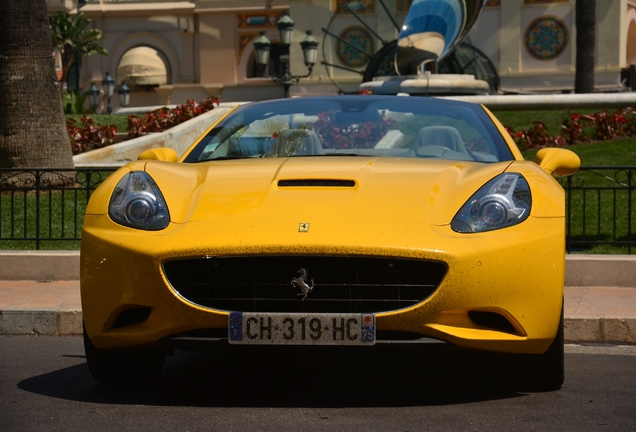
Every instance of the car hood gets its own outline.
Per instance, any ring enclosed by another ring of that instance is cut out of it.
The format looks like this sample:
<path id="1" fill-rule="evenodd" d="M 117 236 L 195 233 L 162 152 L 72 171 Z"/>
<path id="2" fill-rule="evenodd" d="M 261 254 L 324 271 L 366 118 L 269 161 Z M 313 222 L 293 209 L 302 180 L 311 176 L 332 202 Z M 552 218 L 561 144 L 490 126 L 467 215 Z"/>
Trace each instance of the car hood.
<path id="1" fill-rule="evenodd" d="M 299 157 L 295 158 L 248 159 L 189 164 L 152 161 L 146 163 L 145 170 L 154 179 L 167 202 L 172 223 L 208 220 L 221 224 L 230 223 L 232 219 L 243 219 L 255 218 L 301 222 L 321 219 L 376 220 L 380 223 L 421 222 L 437 225 L 449 224 L 459 209 L 478 188 L 507 169 L 511 161 L 491 164 L 457 161 L 395 158 L 347 157 Z"/>

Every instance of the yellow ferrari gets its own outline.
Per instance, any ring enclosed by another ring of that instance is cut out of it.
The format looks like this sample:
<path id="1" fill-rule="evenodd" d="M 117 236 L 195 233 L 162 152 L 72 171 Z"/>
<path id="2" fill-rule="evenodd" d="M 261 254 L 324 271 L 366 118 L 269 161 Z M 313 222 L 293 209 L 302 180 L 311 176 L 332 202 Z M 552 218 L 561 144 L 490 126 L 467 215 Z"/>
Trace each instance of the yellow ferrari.
<path id="1" fill-rule="evenodd" d="M 176 348 L 207 348 L 258 345 L 335 346 L 372 346 L 387 342 L 438 340 L 459 348 L 523 354 L 537 389 L 558 389 L 563 381 L 564 191 L 552 176 L 573 175 L 581 163 L 574 153 L 561 149 L 542 149 L 535 162 L 526 161 L 499 121 L 483 106 L 439 99 L 395 96 L 340 96 L 277 100 L 240 105 L 211 126 L 181 157 L 167 147 L 150 150 L 113 174 L 94 192 L 87 207 L 81 249 L 81 290 L 87 363 L 94 378 L 103 383 L 157 377 L 167 354 Z"/>

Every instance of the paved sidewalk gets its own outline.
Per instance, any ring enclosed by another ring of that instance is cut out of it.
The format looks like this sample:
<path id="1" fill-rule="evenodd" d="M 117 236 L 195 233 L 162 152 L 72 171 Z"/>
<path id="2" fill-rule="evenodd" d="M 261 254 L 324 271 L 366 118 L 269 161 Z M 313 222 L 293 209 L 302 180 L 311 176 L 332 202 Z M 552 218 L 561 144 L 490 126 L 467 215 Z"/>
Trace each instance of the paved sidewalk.
<path id="1" fill-rule="evenodd" d="M 82 334 L 82 319 L 79 289 L 79 281 L 59 281 L 47 282 L 25 281 L 0 281 L 0 334 L 27 335 L 71 335 Z M 614 287 L 565 287 L 565 327 L 566 341 L 580 343 L 586 342 L 597 343 L 636 344 L 636 288 Z"/>

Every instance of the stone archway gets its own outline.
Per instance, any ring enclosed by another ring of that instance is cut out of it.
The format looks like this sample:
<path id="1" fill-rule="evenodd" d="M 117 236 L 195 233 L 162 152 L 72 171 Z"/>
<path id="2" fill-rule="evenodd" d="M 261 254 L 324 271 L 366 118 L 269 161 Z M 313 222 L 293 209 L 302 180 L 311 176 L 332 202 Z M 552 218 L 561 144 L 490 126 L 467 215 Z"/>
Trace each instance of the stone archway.
<path id="1" fill-rule="evenodd" d="M 138 46 L 130 49 L 124 53 L 117 66 L 117 82 L 126 81 L 129 87 L 149 88 L 170 83 L 171 81 L 169 68 L 164 56 L 160 51 L 148 46 Z"/>
<path id="2" fill-rule="evenodd" d="M 148 47 L 156 51 L 166 66 L 168 77 L 167 85 L 179 80 L 178 79 L 181 75 L 179 58 L 168 42 L 158 35 L 148 32 L 137 32 L 128 35 L 120 40 L 110 51 L 108 70 L 115 70 L 120 63 L 125 54 L 130 50 L 137 47 Z"/>

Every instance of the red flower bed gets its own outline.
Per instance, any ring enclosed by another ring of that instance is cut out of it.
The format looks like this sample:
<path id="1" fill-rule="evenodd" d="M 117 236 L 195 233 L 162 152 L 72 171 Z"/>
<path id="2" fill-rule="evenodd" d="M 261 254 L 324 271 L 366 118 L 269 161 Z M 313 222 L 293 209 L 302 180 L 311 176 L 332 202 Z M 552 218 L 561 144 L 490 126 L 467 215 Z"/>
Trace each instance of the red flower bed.
<path id="1" fill-rule="evenodd" d="M 631 108 L 617 110 L 613 113 L 606 111 L 599 112 L 591 115 L 580 115 L 576 113 L 570 113 L 568 118 L 563 121 L 560 134 L 550 136 L 543 122 L 536 121 L 532 127 L 515 131 L 511 128 L 506 128 L 521 150 L 548 147 L 559 147 L 593 141 L 606 141 L 636 135 L 636 112 Z"/>
<path id="2" fill-rule="evenodd" d="M 142 117 L 132 115 L 128 116 L 128 140 L 153 132 L 161 132 L 211 110 L 220 103 L 219 98 L 211 97 L 200 103 L 190 99 L 184 104 L 173 109 L 163 108 L 146 114 Z M 80 119 L 80 125 L 73 119 L 67 119 L 67 129 L 71 142 L 73 154 L 77 154 L 114 144 L 120 140 L 116 135 L 118 128 L 113 125 L 99 126 L 95 125 L 92 118 L 85 116 Z"/>
<path id="3" fill-rule="evenodd" d="M 191 99 L 187 100 L 186 104 L 180 105 L 173 109 L 169 109 L 165 107 L 147 114 L 142 117 L 132 115 L 128 117 L 128 125 L 127 132 L 130 139 L 150 133 L 155 132 L 160 132 L 166 130 L 211 110 L 221 102 L 216 97 L 211 97 L 199 103 Z"/>
<path id="4" fill-rule="evenodd" d="M 66 120 L 67 131 L 69 135 L 73 154 L 77 154 L 111 145 L 121 140 L 115 135 L 118 131 L 115 125 L 98 126 L 94 125 L 93 119 L 84 115 L 80 120 L 80 125 L 74 119 L 70 118 Z"/>

